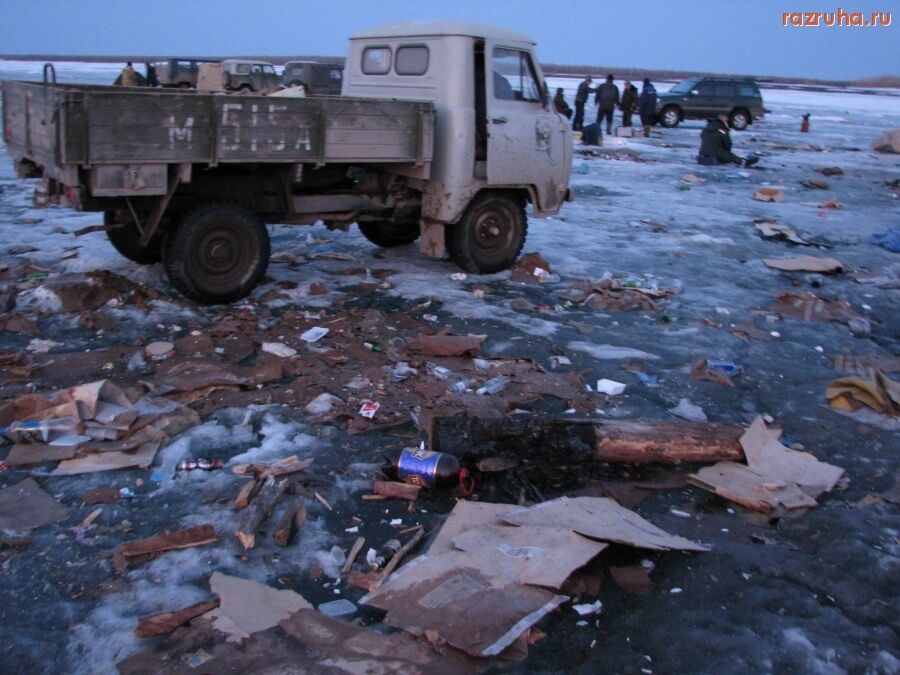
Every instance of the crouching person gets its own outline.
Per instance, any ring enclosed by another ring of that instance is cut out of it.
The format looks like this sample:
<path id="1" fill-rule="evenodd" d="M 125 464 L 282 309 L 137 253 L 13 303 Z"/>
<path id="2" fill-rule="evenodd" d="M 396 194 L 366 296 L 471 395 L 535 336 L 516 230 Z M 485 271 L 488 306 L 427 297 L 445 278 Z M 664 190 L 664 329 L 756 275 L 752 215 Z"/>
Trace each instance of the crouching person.
<path id="1" fill-rule="evenodd" d="M 746 159 L 740 157 L 732 152 L 732 142 L 728 125 L 728 115 L 720 115 L 715 118 L 710 119 L 701 134 L 701 145 L 697 160 L 700 165 L 712 165 L 735 164 L 741 166 L 751 166 L 757 162 L 759 158 L 753 154 Z"/>

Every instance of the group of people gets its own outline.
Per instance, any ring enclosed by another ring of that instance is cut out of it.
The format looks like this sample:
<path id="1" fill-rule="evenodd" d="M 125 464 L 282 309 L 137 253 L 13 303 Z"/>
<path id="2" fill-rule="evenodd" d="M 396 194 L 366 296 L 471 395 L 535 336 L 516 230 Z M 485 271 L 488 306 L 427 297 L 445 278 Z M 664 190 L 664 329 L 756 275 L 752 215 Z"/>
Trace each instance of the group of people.
<path id="1" fill-rule="evenodd" d="M 606 124 L 606 133 L 611 135 L 614 111 L 618 108 L 622 113 L 622 127 L 632 127 L 632 115 L 637 112 L 640 117 L 644 137 L 649 137 L 651 128 L 656 122 L 657 93 L 649 78 L 644 78 L 641 92 L 629 81 L 625 81 L 621 96 L 612 74 L 608 74 L 605 82 L 595 88 L 591 88 L 592 78 L 588 76 L 580 83 L 576 93 L 574 116 L 571 127 L 576 131 L 583 131 L 592 138 L 599 136 L 604 119 Z M 697 159 L 698 163 L 705 165 L 735 164 L 743 166 L 752 166 L 760 159 L 752 154 L 745 159 L 733 153 L 727 115 L 720 115 L 709 120 L 701 135 L 701 146 Z M 573 112 L 566 101 L 563 88 L 557 88 L 553 102 L 555 110 L 571 119 Z M 594 103 L 597 109 L 596 123 L 585 128 L 584 121 L 585 107 L 592 92 L 594 96 Z"/>
<path id="2" fill-rule="evenodd" d="M 593 81 L 591 76 L 586 76 L 576 91 L 574 117 L 571 128 L 576 131 L 581 131 L 584 127 L 585 107 L 592 92 L 597 110 L 596 123 L 601 126 L 605 119 L 607 134 L 611 134 L 614 113 L 617 108 L 622 112 L 622 127 L 632 127 L 632 115 L 637 112 L 640 116 L 645 138 L 649 136 L 650 128 L 655 122 L 657 98 L 655 88 L 648 78 L 644 79 L 641 94 L 631 82 L 626 80 L 622 94 L 614 83 L 614 75 L 608 74 L 605 82 L 594 88 L 590 87 Z M 566 102 L 563 88 L 558 88 L 554 100 L 555 110 L 571 119 L 573 112 Z"/>

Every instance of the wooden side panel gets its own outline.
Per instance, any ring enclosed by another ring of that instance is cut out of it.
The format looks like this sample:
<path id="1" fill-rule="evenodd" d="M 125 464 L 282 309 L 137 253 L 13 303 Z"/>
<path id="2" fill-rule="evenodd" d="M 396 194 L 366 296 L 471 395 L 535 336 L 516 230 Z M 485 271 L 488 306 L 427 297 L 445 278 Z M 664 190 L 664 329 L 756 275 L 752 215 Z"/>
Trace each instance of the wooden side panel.
<path id="1" fill-rule="evenodd" d="M 209 97 L 193 95 L 147 92 L 89 92 L 84 95 L 84 105 L 88 122 L 86 126 L 88 158 L 91 163 L 116 162 L 208 162 L 211 154 L 212 120 Z"/>
<path id="2" fill-rule="evenodd" d="M 217 119 L 217 159 L 222 162 L 304 162 L 317 161 L 322 155 L 321 109 L 317 101 L 310 99 L 252 96 L 219 96 L 214 100 Z"/>
<path id="3" fill-rule="evenodd" d="M 367 162 L 390 161 L 416 161 L 420 155 L 420 116 L 423 112 L 419 104 L 407 102 L 358 99 L 329 99 L 322 102 L 327 104 L 326 127 L 326 161 L 350 161 Z"/>

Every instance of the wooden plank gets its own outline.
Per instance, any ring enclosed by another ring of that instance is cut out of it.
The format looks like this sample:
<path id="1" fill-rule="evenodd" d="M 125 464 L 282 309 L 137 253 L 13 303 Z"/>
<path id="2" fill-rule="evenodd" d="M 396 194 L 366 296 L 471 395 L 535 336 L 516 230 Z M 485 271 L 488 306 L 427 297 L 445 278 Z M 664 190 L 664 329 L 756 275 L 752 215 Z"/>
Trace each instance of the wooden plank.
<path id="1" fill-rule="evenodd" d="M 264 520 L 266 520 L 285 491 L 287 482 L 286 480 L 276 482 L 273 477 L 269 477 L 257 497 L 243 513 L 236 536 L 245 550 L 249 550 L 255 546 L 256 533 Z"/>
<path id="2" fill-rule="evenodd" d="M 173 532 L 167 532 L 143 539 L 122 543 L 119 548 L 119 553 L 126 558 L 164 552 L 170 550 L 183 549 L 215 542 L 217 538 L 213 526 L 209 524 L 206 524 Z"/>
<path id="3" fill-rule="evenodd" d="M 145 617 L 140 620 L 135 630 L 136 635 L 142 638 L 155 637 L 169 634 L 179 627 L 189 622 L 193 619 L 219 606 L 220 602 L 217 598 L 209 601 L 203 601 L 175 611 L 160 613 Z"/>

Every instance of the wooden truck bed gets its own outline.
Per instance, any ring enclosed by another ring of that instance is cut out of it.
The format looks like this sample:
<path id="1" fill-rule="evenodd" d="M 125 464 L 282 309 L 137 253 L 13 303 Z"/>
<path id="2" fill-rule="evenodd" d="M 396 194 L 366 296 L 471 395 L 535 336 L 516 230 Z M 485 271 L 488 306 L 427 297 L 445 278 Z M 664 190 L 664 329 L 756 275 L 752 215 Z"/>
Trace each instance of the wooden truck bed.
<path id="1" fill-rule="evenodd" d="M 427 102 L 335 97 L 299 98 L 214 94 L 180 90 L 148 89 L 9 81 L 3 83 L 4 136 L 8 152 L 17 160 L 28 160 L 40 166 L 46 175 L 70 186 L 78 182 L 78 169 L 108 166 L 120 175 L 122 165 L 156 165 L 164 171 L 165 165 L 187 163 L 214 166 L 223 163 L 381 163 L 428 164 L 432 159 L 434 107 Z M 115 179 L 108 194 L 128 192 L 128 186 Z M 135 192 L 148 194 L 137 184 Z M 96 186 L 102 191 L 103 176 Z"/>

